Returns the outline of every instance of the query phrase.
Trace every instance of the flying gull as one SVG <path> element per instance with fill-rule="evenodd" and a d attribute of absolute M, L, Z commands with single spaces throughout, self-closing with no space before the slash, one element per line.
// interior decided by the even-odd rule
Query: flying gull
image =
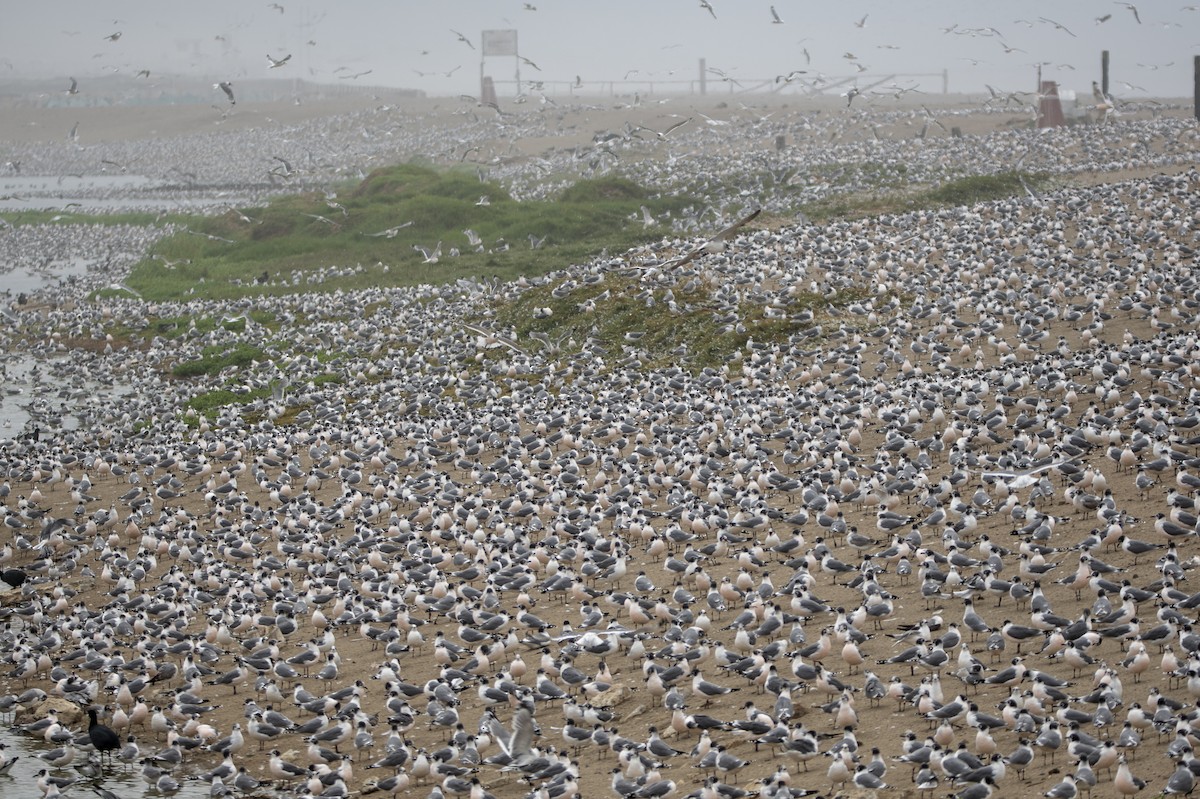
<path fill-rule="evenodd" d="M 1118 5 L 1121 5 L 1131 11 L 1137 23 L 1141 24 L 1139 12 L 1135 4 L 1126 2 L 1117 2 Z"/>
<path fill-rule="evenodd" d="M 981 478 L 989 481 L 998 479 L 1004 482 L 1010 490 L 1016 490 L 1034 485 L 1038 482 L 1037 474 L 1080 460 L 1081 455 L 1072 458 L 1042 465 L 1032 469 L 1021 471 L 981 471 Z"/>
<path fill-rule="evenodd" d="M 505 729 L 494 715 L 487 718 L 488 729 L 505 754 L 512 760 L 512 766 L 519 768 L 533 759 L 531 744 L 534 732 L 534 719 L 531 710 L 523 705 L 514 714 L 511 732 Z"/>

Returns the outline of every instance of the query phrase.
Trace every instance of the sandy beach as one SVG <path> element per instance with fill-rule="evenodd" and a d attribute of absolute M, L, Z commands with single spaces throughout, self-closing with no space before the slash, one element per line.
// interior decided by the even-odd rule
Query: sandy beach
<path fill-rule="evenodd" d="M 247 701 L 305 723 L 315 716 L 293 701 L 298 686 L 320 698 L 331 729 L 349 729 L 323 770 L 345 769 L 343 789 L 290 779 L 247 795 L 367 795 L 385 776 L 403 776 L 398 796 L 741 796 L 703 789 L 708 776 L 762 796 L 872 796 L 853 777 L 878 752 L 887 788 L 907 797 L 960 794 L 957 765 L 936 769 L 937 788 L 918 788 L 904 737 L 936 740 L 935 762 L 963 749 L 995 767 L 996 795 L 1046 793 L 1072 772 L 1089 736 L 1097 738 L 1096 797 L 1116 796 L 1117 753 L 1156 796 L 1178 768 L 1166 749 L 1177 737 L 1195 744 L 1195 608 L 1198 352 L 1195 265 L 1196 130 L 1159 136 L 1156 125 L 1188 116 L 1144 106 L 1101 126 L 1038 137 L 1011 115 L 953 98 L 847 113 L 841 98 L 739 102 L 710 96 L 622 106 L 609 100 L 506 114 L 541 114 L 518 140 L 504 124 L 470 139 L 469 145 L 516 161 L 556 157 L 627 125 L 658 130 L 691 117 L 681 142 L 631 142 L 639 157 L 707 171 L 712 154 L 812 150 L 807 131 L 836 117 L 837 143 L 885 164 L 893 142 L 953 167 L 969 145 L 1061 164 L 1069 186 L 978 207 L 812 226 L 776 218 L 672 270 L 680 233 L 611 264 L 573 265 L 545 281 L 571 292 L 634 274 L 655 302 L 692 279 L 710 285 L 734 325 L 750 302 L 788 313 L 791 296 L 860 290 L 861 306 L 828 312 L 783 346 L 749 344 L 711 375 L 639 369 L 635 341 L 625 352 L 572 351 L 466 332 L 457 322 L 527 287 L 482 285 L 269 299 L 281 328 L 246 332 L 278 355 L 232 381 L 249 389 L 286 374 L 289 396 L 198 423 L 181 405 L 197 387 L 161 374 L 168 347 L 230 346 L 235 333 L 168 345 L 138 318 L 234 315 L 246 306 L 195 303 L 149 308 L 132 297 L 92 302 L 49 295 L 6 321 L 5 342 L 83 379 L 129 381 L 136 398 L 117 408 L 97 396 L 39 396 L 38 384 L 18 387 L 26 401 L 87 408 L 78 429 L 5 430 L 2 565 L 25 579 L 1 595 L 0 696 L 40 689 L 74 706 L 86 695 L 145 755 L 167 745 L 166 734 L 119 722 L 140 707 L 171 709 L 176 730 L 212 741 L 248 727 Z M 198 136 L 353 129 L 388 100 L 368 98 L 239 108 L 225 117 L 206 107 L 0 111 L 0 144 L 36 155 L 76 124 L 89 147 Z M 457 157 L 459 122 L 495 111 L 441 98 L 392 107 Z M 542 773 L 485 762 L 501 752 L 487 716 L 508 727 L 522 704 L 532 708 Z M 306 770 L 316 765 L 307 735 L 281 730 L 232 754 L 234 763 L 267 782 L 271 749 Z M 999 764 L 1058 720 L 1062 745 L 1036 748 L 1027 768 Z M 172 773 L 180 780 L 217 767 L 221 754 L 198 747 Z M 409 753 L 401 767 L 372 769 L 393 730 Z M 1182 703 L 1167 722 L 1142 725 L 1162 697 Z M 709 744 L 734 757 L 720 768 L 699 765 Z M 194 720 L 178 709 L 183 688 L 203 700 Z M 927 103 L 939 126 L 913 145 Z M 30 701 L 13 723 L 45 717 L 45 705 Z M 991 630 L 966 629 L 967 598 Z M 1009 621 L 1033 630 L 1024 641 L 998 634 Z M 1127 723 L 1143 744 L 1111 747 Z M 429 767 L 428 755 L 449 746 L 448 768 Z M 643 786 L 614 790 L 613 771 Z M 82 733 L 87 717 L 77 712 L 63 724 Z M 117 319 L 135 330 L 114 347 Z M 619 753 L 605 742 L 623 737 L 636 744 Z M 668 686 L 651 672 L 679 667 Z M 278 424 L 288 402 L 306 410 Z M 707 696 L 694 676 L 726 689 Z M 645 749 L 654 727 L 666 744 Z M 870 698 L 872 672 L 886 696 Z M 1065 639 L 1072 621 L 1089 632 Z M 896 659 L 914 645 L 921 659 Z"/>

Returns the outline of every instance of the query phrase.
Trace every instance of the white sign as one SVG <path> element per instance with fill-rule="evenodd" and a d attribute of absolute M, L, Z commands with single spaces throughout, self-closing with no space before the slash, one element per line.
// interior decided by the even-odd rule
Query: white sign
<path fill-rule="evenodd" d="M 482 56 L 516 56 L 518 52 L 517 47 L 517 30 L 483 30 L 482 35 Z"/>

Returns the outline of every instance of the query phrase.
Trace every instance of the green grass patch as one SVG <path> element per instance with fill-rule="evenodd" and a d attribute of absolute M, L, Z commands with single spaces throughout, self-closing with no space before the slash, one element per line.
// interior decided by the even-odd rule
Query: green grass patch
<path fill-rule="evenodd" d="M 967 205 L 996 200 L 1025 193 L 1022 180 L 1032 188 L 1044 182 L 1047 176 L 1026 175 L 1015 172 L 1007 172 L 988 175 L 971 176 L 952 181 L 922 193 L 923 197 L 930 203 L 951 206 Z"/>
<path fill-rule="evenodd" d="M 246 395 L 239 395 L 227 389 L 217 389 L 194 396 L 187 403 L 187 407 L 194 409 L 199 415 L 210 416 L 222 407 L 235 404 L 243 404 L 254 399 Z"/>
<path fill-rule="evenodd" d="M 733 315 L 717 309 L 715 286 L 698 281 L 687 291 L 677 287 L 669 298 L 665 289 L 649 290 L 635 277 L 607 274 L 603 281 L 579 286 L 564 296 L 554 297 L 559 284 L 540 286 L 524 291 L 519 298 L 495 307 L 496 330 L 514 330 L 519 345 L 531 352 L 555 347 L 568 356 L 586 338 L 591 338 L 607 352 L 610 365 L 635 356 L 646 369 L 676 365 L 689 370 L 717 367 L 744 353 L 748 342 L 779 343 L 828 319 L 827 307 L 840 308 L 868 297 L 868 289 L 846 289 L 830 297 L 805 293 L 795 296 L 788 307 L 769 314 L 765 306 L 750 306 Z M 810 310 L 813 319 L 801 322 Z"/>
<path fill-rule="evenodd" d="M 201 358 L 176 363 L 172 369 L 172 374 L 176 377 L 185 378 L 216 374 L 229 367 L 245 367 L 256 361 L 266 360 L 268 356 L 263 350 L 245 343 L 238 343 L 228 347 L 209 347 L 204 350 Z"/>
<path fill-rule="evenodd" d="M 878 190 L 836 196 L 814 203 L 805 204 L 801 209 L 810 220 L 818 222 L 842 218 L 860 218 L 888 214 L 896 214 L 925 209 L 973 204 L 1024 195 L 1026 186 L 1035 191 L 1047 189 L 1053 181 L 1050 175 L 1043 173 L 1007 172 L 990 175 L 970 176 L 949 181 L 938 186 L 905 191 L 893 183 L 882 184 Z"/>
<path fill-rule="evenodd" d="M 609 177 L 577 182 L 553 200 L 517 202 L 497 183 L 481 183 L 473 172 L 408 164 L 376 170 L 359 184 L 341 188 L 335 198 L 312 192 L 277 199 L 266 206 L 189 220 L 187 230 L 157 243 L 155 256 L 137 264 L 125 282 L 148 299 L 222 298 L 449 282 L 461 277 L 495 276 L 503 279 L 542 274 L 587 260 L 605 248 L 618 252 L 663 235 L 664 229 L 643 226 L 640 209 L 643 204 L 654 214 L 695 205 L 695 198 L 653 196 L 632 181 Z M 440 249 L 436 262 L 422 253 Z"/>

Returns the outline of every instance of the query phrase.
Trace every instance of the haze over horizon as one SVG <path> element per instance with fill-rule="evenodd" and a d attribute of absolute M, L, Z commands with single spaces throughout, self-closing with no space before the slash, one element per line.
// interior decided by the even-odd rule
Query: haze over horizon
<path fill-rule="evenodd" d="M 1200 11 L 1177 2 L 1007 2 L 1002 5 L 931 0 L 905 3 L 851 2 L 819 6 L 794 0 L 711 0 L 711 11 L 697 0 L 654 2 L 611 0 L 602 5 L 551 0 L 463 0 L 441 4 L 360 0 L 344 4 L 218 0 L 205 4 L 164 5 L 128 0 L 100 4 L 76 0 L 23 4 L 10 10 L 0 34 L 0 74 L 12 79 L 62 79 L 64 96 L 73 76 L 85 95 L 90 77 L 148 71 L 148 83 L 168 74 L 235 81 L 268 77 L 417 89 L 432 95 L 478 94 L 481 62 L 481 30 L 516 30 L 521 61 L 509 56 L 487 57 L 483 71 L 500 82 L 500 95 L 512 96 L 517 69 L 526 91 L 530 81 L 547 81 L 547 93 L 561 94 L 577 83 L 580 94 L 608 92 L 608 82 L 621 82 L 617 90 L 688 93 L 705 58 L 709 94 L 777 85 L 775 78 L 803 70 L 786 89 L 799 92 L 807 85 L 880 85 L 940 93 L 945 70 L 949 92 L 986 93 L 988 85 L 1002 92 L 1034 90 L 1039 63 L 1045 79 L 1084 93 L 1100 76 L 1100 51 L 1111 51 L 1110 93 L 1120 99 L 1192 97 L 1192 56 L 1200 51 Z M 292 56 L 276 68 L 268 60 Z"/>

